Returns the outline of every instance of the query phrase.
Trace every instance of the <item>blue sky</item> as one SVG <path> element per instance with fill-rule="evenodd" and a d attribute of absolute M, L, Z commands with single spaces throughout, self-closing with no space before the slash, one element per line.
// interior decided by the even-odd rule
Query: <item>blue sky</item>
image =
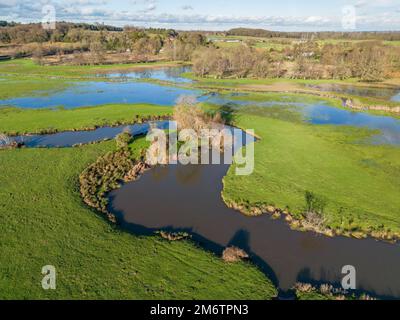
<path fill-rule="evenodd" d="M 400 30 L 400 0 L 333 0 L 327 1 L 319 0 L 250 0 L 246 1 L 238 0 L 100 0 L 0 0 L 0 20 L 12 20 L 22 22 L 41 21 L 43 16 L 42 10 L 44 5 L 52 5 L 55 9 L 57 20 L 95 22 L 102 22 L 121 26 L 128 25 L 162 27 L 181 29 L 225 30 L 235 27 L 243 27 L 264 28 L 273 30 L 296 31 L 308 31 L 331 30 L 339 31 L 358 30 Z"/>

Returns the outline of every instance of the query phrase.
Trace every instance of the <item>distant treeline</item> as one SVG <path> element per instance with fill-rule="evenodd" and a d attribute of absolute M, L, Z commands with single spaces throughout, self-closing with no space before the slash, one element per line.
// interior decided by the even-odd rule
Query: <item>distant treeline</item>
<path fill-rule="evenodd" d="M 42 27 L 42 24 L 38 23 L 23 24 L 11 22 L 1 21 L 0 24 L 0 42 L 8 44 L 24 44 L 36 42 L 40 43 L 49 42 L 75 42 L 80 40 L 79 38 L 89 37 L 90 32 L 117 33 L 122 33 L 126 31 L 139 33 L 143 33 L 144 29 L 127 26 L 123 28 L 100 24 L 75 23 L 61 22 L 57 22 L 55 30 L 47 30 Z M 158 29 L 150 28 L 145 30 L 147 34 L 157 34 L 163 36 L 176 36 L 178 32 L 168 29 Z"/>
<path fill-rule="evenodd" d="M 99 30 L 116 31 L 121 31 L 124 29 L 122 28 L 108 25 L 100 24 L 77 23 L 62 22 L 59 22 L 57 23 L 64 27 L 77 28 L 81 28 L 86 30 L 101 31 Z M 14 22 L 0 21 L 0 27 L 21 27 L 23 28 L 37 25 L 41 25 L 38 23 L 31 23 L 25 24 Z"/>
<path fill-rule="evenodd" d="M 380 81 L 392 75 L 390 74 L 399 68 L 400 48 L 395 46 L 385 45 L 378 41 L 369 41 L 349 44 L 327 44 L 321 47 L 316 41 L 309 41 L 286 48 L 282 53 L 257 49 L 244 44 L 230 48 L 219 48 L 212 47 L 198 49 L 193 56 L 193 71 L 198 77 L 233 78 L 277 78 L 312 79 L 339 79 L 358 78 L 363 81 Z"/>
<path fill-rule="evenodd" d="M 261 29 L 239 28 L 229 30 L 226 34 L 229 36 L 246 36 L 268 38 L 283 38 L 306 39 L 313 39 L 317 40 L 332 39 L 355 40 L 376 40 L 395 41 L 400 40 L 400 31 L 386 32 L 286 32 L 272 31 Z"/>

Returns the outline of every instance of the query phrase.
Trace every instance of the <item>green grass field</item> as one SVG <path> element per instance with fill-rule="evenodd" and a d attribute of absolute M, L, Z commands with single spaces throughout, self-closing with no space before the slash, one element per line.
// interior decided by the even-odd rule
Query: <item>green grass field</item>
<path fill-rule="evenodd" d="M 0 276 L 0 299 L 268 299 L 276 295 L 276 290 L 268 279 L 254 267 L 247 263 L 227 264 L 220 258 L 198 248 L 190 242 L 169 242 L 156 237 L 138 237 L 122 231 L 106 222 L 104 218 L 84 206 L 79 194 L 78 175 L 99 156 L 114 148 L 113 141 L 79 148 L 55 149 L 0 150 L 0 222 L 0 249 L 1 253 Z M 41 268 L 46 265 L 55 265 L 57 272 L 57 290 L 44 291 L 41 287 Z"/>
<path fill-rule="evenodd" d="M 372 133 L 366 130 L 347 127 L 324 126 L 308 125 L 284 116 L 279 117 L 279 109 L 275 109 L 274 114 L 264 114 L 253 108 L 252 112 L 240 111 L 233 122 L 241 128 L 255 129 L 256 134 L 262 138 L 255 144 L 255 172 L 249 176 L 235 176 L 233 166 L 224 180 L 224 198 L 229 202 L 257 204 L 262 203 L 272 205 L 282 209 L 288 208 L 300 218 L 306 207 L 305 196 L 307 190 L 326 200 L 325 216 L 330 227 L 343 232 L 367 232 L 382 230 L 395 232 L 400 235 L 400 148 L 385 146 L 375 146 L 361 142 Z"/>
<path fill-rule="evenodd" d="M 137 116 L 143 117 L 172 115 L 172 108 L 163 106 L 140 104 L 111 104 L 100 106 L 72 109 L 38 109 L 0 108 L 0 132 L 11 134 L 38 133 L 45 131 L 65 131 L 75 129 L 82 129 L 91 128 L 98 126 L 133 123 Z"/>
<path fill-rule="evenodd" d="M 50 91 L 52 91 L 64 89 L 73 84 L 65 82 L 64 80 L 50 81 L 48 79 L 37 77 L 13 76 L 1 76 L 0 74 L 0 78 L 5 79 L 0 82 L 0 99 L 7 99 L 26 96 L 45 94 Z"/>

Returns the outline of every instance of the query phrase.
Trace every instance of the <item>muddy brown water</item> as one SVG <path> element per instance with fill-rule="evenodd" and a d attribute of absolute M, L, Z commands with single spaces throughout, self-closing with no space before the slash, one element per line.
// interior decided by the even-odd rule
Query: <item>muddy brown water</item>
<path fill-rule="evenodd" d="M 110 193 L 110 208 L 117 216 L 123 227 L 137 234 L 151 234 L 158 230 L 177 231 L 187 231 L 193 235 L 193 239 L 203 247 L 220 255 L 224 248 L 230 245 L 238 246 L 249 253 L 253 262 L 284 292 L 290 289 L 297 281 L 340 285 L 342 266 L 353 265 L 357 272 L 357 289 L 385 298 L 400 298 L 400 246 L 376 241 L 372 239 L 359 240 L 342 237 L 330 238 L 310 233 L 292 231 L 283 220 L 273 220 L 267 215 L 259 217 L 247 217 L 236 211 L 226 207 L 221 198 L 222 180 L 230 166 L 225 165 L 190 165 L 184 166 L 179 164 L 162 167 L 157 167 L 145 173 L 138 181 L 126 184 L 120 189 Z"/>

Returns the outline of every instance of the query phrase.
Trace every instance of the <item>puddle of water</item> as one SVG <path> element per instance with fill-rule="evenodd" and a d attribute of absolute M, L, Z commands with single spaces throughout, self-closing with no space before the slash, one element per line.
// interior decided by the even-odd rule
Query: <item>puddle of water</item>
<path fill-rule="evenodd" d="M 182 72 L 190 71 L 190 67 L 166 68 L 152 70 L 150 69 L 121 75 L 137 79 L 140 81 L 122 81 L 119 73 L 109 74 L 107 76 L 117 81 L 103 81 L 84 82 L 77 86 L 73 86 L 61 91 L 51 92 L 47 95 L 25 97 L 6 100 L 0 100 L 0 105 L 12 105 L 24 108 L 51 108 L 61 106 L 68 108 L 74 108 L 116 103 L 146 103 L 173 106 L 181 95 L 191 95 L 199 97 L 199 101 L 205 101 L 221 105 L 229 103 L 235 106 L 244 106 L 249 105 L 266 107 L 277 106 L 290 106 L 302 113 L 305 119 L 311 123 L 318 124 L 348 125 L 381 130 L 381 134 L 374 137 L 371 142 L 377 144 L 395 144 L 400 145 L 400 120 L 386 116 L 377 116 L 361 112 L 355 112 L 331 107 L 322 103 L 310 104 L 295 102 L 287 102 L 239 100 L 234 98 L 238 96 L 245 97 L 247 94 L 234 93 L 230 95 L 220 95 L 216 93 L 205 95 L 199 90 L 186 89 L 143 82 L 139 79 L 148 78 L 172 81 L 178 83 L 185 78 L 180 77 Z M 356 90 L 365 90 L 361 93 L 380 92 L 382 90 L 361 89 Z"/>
<path fill-rule="evenodd" d="M 128 72 L 106 73 L 96 75 L 99 77 L 104 77 L 112 79 L 125 80 L 129 80 L 133 79 L 137 80 L 144 79 L 152 79 L 164 81 L 168 81 L 178 83 L 190 83 L 193 81 L 187 78 L 181 77 L 182 74 L 191 71 L 191 67 L 185 66 L 187 67 L 169 68 L 145 69 L 138 71 L 132 72 Z"/>
<path fill-rule="evenodd" d="M 357 271 L 357 288 L 382 296 L 400 297 L 400 250 L 399 246 L 375 241 L 371 239 L 359 240 L 341 237 L 329 238 L 313 234 L 293 231 L 281 220 L 275 221 L 267 216 L 250 218 L 226 207 L 221 198 L 222 180 L 229 167 L 225 165 L 171 165 L 164 167 L 157 167 L 143 175 L 138 181 L 127 184 L 110 194 L 110 210 L 116 213 L 124 228 L 140 234 L 150 234 L 161 229 L 173 232 L 185 231 L 193 234 L 193 239 L 204 247 L 218 254 L 226 247 L 232 245 L 238 246 L 250 254 L 253 261 L 283 290 L 288 290 L 298 281 L 306 282 L 313 281 L 335 283 L 340 284 L 342 267 L 346 265 L 354 265 Z"/>

